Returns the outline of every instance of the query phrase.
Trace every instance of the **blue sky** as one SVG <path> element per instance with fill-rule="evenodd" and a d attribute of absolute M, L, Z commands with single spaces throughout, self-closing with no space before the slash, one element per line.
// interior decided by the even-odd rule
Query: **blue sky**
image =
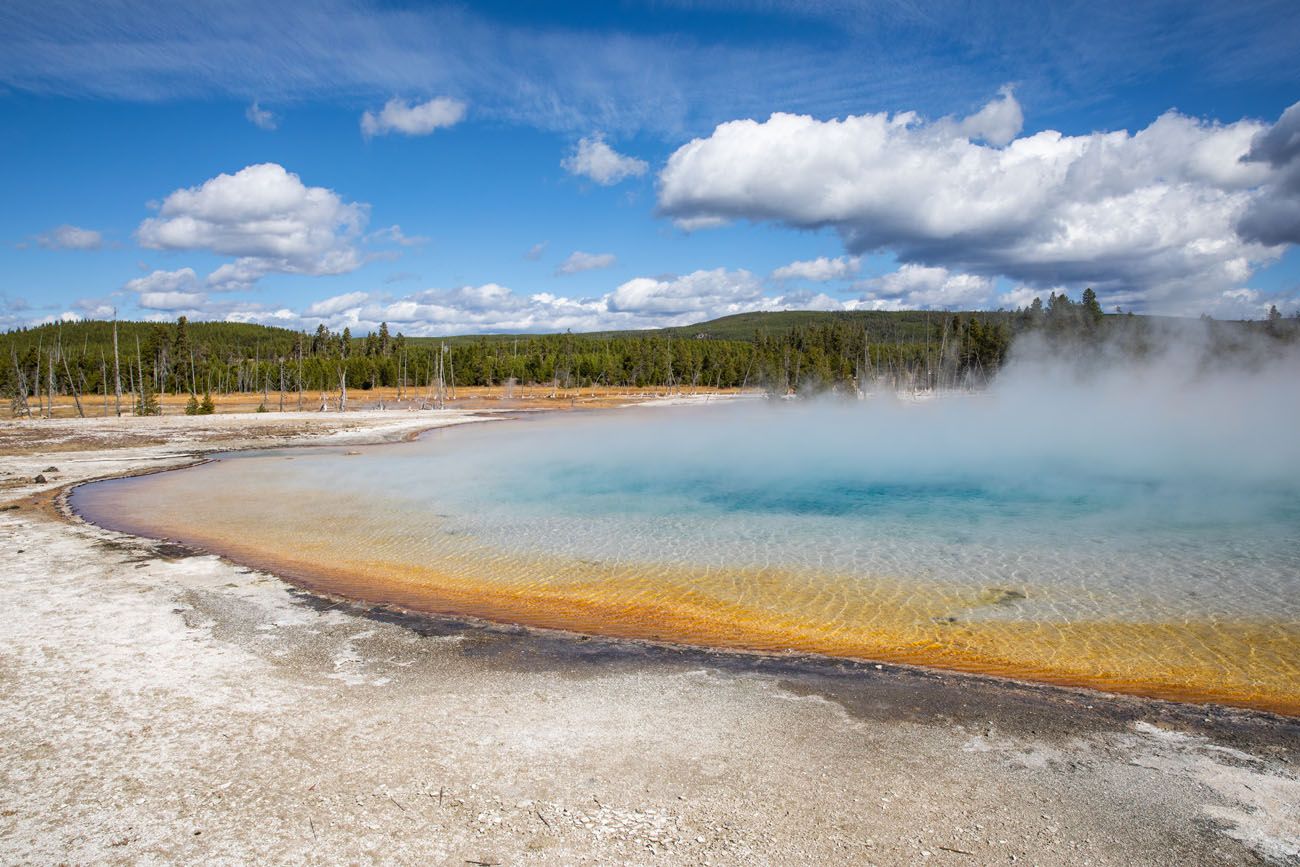
<path fill-rule="evenodd" d="M 79 316 L 228 318 L 310 328 L 320 321 L 362 333 L 384 319 L 408 333 L 655 327 L 751 309 L 994 308 L 1094 285 L 1108 308 L 1258 317 L 1273 303 L 1290 314 L 1300 303 L 1300 110 L 1285 112 L 1300 99 L 1300 25 L 1288 3 L 1175 3 L 671 2 L 578 4 L 254 3 L 236 0 L 218 5 L 10 1 L 0 11 L 0 283 L 0 327 Z"/>

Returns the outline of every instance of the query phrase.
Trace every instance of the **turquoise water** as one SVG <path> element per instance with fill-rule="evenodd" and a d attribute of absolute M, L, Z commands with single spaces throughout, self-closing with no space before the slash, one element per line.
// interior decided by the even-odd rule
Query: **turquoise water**
<path fill-rule="evenodd" d="M 1296 404 L 1267 400 L 1237 383 L 1188 396 L 1083 390 L 1060 396 L 1030 389 L 913 403 L 874 401 L 830 404 L 763 402 L 675 409 L 640 409 L 495 422 L 431 432 L 416 442 L 361 450 L 319 449 L 244 453 L 196 469 L 80 488 L 73 505 L 108 526 L 189 541 L 296 575 L 324 575 L 328 590 L 411 606 L 616 634 L 895 658 L 1180 697 L 1188 694 L 1300 712 L 1300 447 L 1288 426 Z"/>
<path fill-rule="evenodd" d="M 966 455 L 933 456 L 927 467 L 903 466 L 909 456 L 884 453 L 886 433 L 822 437 L 806 430 L 827 424 L 837 431 L 873 415 L 860 407 L 806 409 L 764 406 L 675 411 L 670 418 L 618 417 L 552 421 L 436 434 L 408 451 L 391 451 L 379 467 L 357 467 L 344 483 L 363 487 L 390 473 L 410 510 L 449 515 L 439 532 L 473 536 L 494 549 L 521 554 L 541 553 L 611 562 L 645 562 L 707 567 L 795 567 L 842 574 L 908 576 L 980 584 L 1018 584 L 1074 590 L 1072 603 L 1109 616 L 1164 617 L 1182 614 L 1300 614 L 1300 489 L 1289 480 L 1248 478 L 1236 481 L 1214 472 L 1164 477 L 1095 466 L 1046 451 L 1014 464 L 967 462 Z M 802 436 L 807 450 L 782 454 L 764 445 L 764 440 L 785 443 Z M 894 407 L 924 424 L 944 407 Z"/>

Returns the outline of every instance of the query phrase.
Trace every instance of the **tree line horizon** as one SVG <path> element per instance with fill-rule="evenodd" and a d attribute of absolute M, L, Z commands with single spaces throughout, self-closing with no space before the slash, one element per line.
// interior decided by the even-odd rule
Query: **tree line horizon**
<path fill-rule="evenodd" d="M 1117 344 L 1136 359 L 1153 350 L 1159 317 L 1104 312 L 1090 288 L 1077 303 L 1062 292 L 1013 311 L 795 311 L 739 314 L 693 325 L 648 331 L 411 337 L 391 332 L 386 322 L 364 336 L 332 331 L 323 323 L 311 332 L 244 323 L 179 319 L 171 323 L 101 320 L 54 323 L 12 330 L 1 335 L 0 392 L 9 397 L 13 416 L 41 415 L 51 396 L 73 397 L 78 414 L 87 415 L 82 400 L 94 397 L 118 414 L 159 415 L 158 394 L 188 395 L 187 414 L 215 412 L 215 395 L 263 393 L 263 410 L 289 403 L 295 408 L 346 408 L 347 392 L 397 387 L 399 395 L 442 406 L 448 388 L 516 384 L 574 387 L 755 388 L 781 395 L 878 390 L 947 390 L 982 388 L 998 373 L 1015 341 L 1033 333 L 1053 352 L 1085 364 L 1103 343 Z M 1294 342 L 1300 332 L 1300 316 L 1285 320 L 1274 306 L 1265 321 L 1208 321 L 1215 353 L 1232 355 L 1262 341 Z"/>

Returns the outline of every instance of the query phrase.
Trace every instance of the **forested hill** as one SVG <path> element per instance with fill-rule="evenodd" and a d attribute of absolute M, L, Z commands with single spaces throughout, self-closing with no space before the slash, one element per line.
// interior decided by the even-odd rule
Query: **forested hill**
<path fill-rule="evenodd" d="M 408 338 L 385 327 L 365 336 L 330 332 L 323 324 L 311 333 L 257 325 L 224 322 L 116 323 L 116 353 L 113 322 L 93 321 L 51 324 L 0 334 L 0 391 L 25 411 L 25 397 L 37 394 L 112 393 L 120 377 L 123 392 L 218 393 L 257 391 L 362 389 L 399 385 L 427 386 L 439 379 L 461 385 L 494 385 L 509 381 L 563 385 L 762 387 L 778 393 L 872 388 L 923 389 L 979 386 L 996 373 L 1017 337 L 1033 332 L 1057 350 L 1085 360 L 1103 342 L 1120 345 L 1136 357 L 1144 353 L 1169 322 L 1149 317 L 1102 313 L 1094 295 L 1087 291 L 1081 303 L 1053 294 L 1047 303 L 1009 312 L 783 312 L 739 314 L 689 326 L 648 331 Z M 1271 316 L 1267 321 L 1207 323 L 1214 353 L 1255 352 L 1298 339 L 1300 320 Z"/>
<path fill-rule="evenodd" d="M 598 332 L 590 336 L 614 337 L 632 334 L 656 334 L 676 338 L 755 341 L 761 337 L 778 337 L 799 329 L 836 328 L 865 332 L 871 342 L 925 342 L 928 336 L 932 336 L 935 324 L 954 315 L 963 318 L 977 317 L 987 323 L 1002 323 L 1010 325 L 1017 314 L 1001 311 L 957 312 L 909 311 L 792 311 L 740 313 L 691 325 L 659 329 L 652 332 Z"/>
<path fill-rule="evenodd" d="M 440 337 L 406 337 L 395 331 L 390 338 L 412 348 L 443 344 L 540 342 L 545 343 L 567 336 L 583 341 L 697 340 L 755 342 L 765 339 L 780 339 L 798 331 L 819 330 L 855 331 L 872 343 L 889 344 L 924 343 L 942 331 L 941 323 L 954 317 L 1011 327 L 1017 314 L 1004 312 L 880 311 L 826 312 L 818 311 L 746 312 L 690 325 L 656 329 L 592 332 L 569 335 L 518 333 L 459 335 Z M 313 341 L 319 342 L 320 333 L 303 335 L 290 329 L 243 323 L 187 321 L 189 339 L 208 356 L 257 358 L 292 354 L 300 336 L 306 337 L 309 352 Z M 84 320 L 17 329 L 0 334 L 0 347 L 7 359 L 15 349 L 20 356 L 31 350 L 61 345 L 66 353 L 113 357 L 113 325 L 112 321 Z M 159 345 L 176 330 L 176 323 L 121 321 L 117 323 L 120 353 L 134 352 L 137 339 L 143 348 Z M 337 341 L 345 337 L 364 352 L 368 349 L 366 336 L 354 336 L 345 330 L 342 334 L 329 333 L 329 339 Z"/>
<path fill-rule="evenodd" d="M 0 333 L 0 344 L 7 364 L 14 349 L 21 356 L 35 347 L 46 351 L 60 344 L 65 352 L 77 357 L 85 355 L 98 359 L 101 354 L 112 361 L 114 323 L 110 321 L 85 320 L 74 322 L 55 323 Z M 296 331 L 264 325 L 218 321 L 187 321 L 187 333 L 192 344 L 215 357 L 254 356 L 260 346 L 263 356 L 290 352 L 298 336 Z M 144 347 L 172 340 L 177 326 L 175 322 L 162 323 L 131 321 L 118 321 L 117 326 L 119 350 L 123 358 L 135 355 L 136 340 Z"/>
<path fill-rule="evenodd" d="M 872 379 L 911 383 L 928 364 L 936 371 L 931 385 L 948 385 L 995 371 L 1015 329 L 1014 314 L 914 312 L 850 314 L 798 311 L 739 315 L 677 328 L 580 334 L 510 334 L 411 339 L 384 327 L 365 336 L 331 332 L 322 324 L 312 334 L 256 325 L 220 322 L 118 323 L 115 355 L 113 322 L 93 321 L 52 324 L 0 334 L 0 387 L 9 396 L 72 389 L 101 394 L 121 377 L 126 390 L 135 392 L 137 380 L 155 391 L 178 393 L 278 390 L 283 379 L 289 389 L 325 390 L 428 383 L 438 376 L 461 385 L 489 385 L 505 382 L 658 386 L 766 387 L 775 390 L 820 389 Z"/>

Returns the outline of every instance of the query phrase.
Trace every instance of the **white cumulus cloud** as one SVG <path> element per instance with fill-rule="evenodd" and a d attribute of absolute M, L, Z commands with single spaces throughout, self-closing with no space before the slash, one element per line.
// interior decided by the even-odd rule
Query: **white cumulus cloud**
<path fill-rule="evenodd" d="M 1023 129 L 1023 112 L 1010 86 L 1004 86 L 999 92 L 999 98 L 988 103 L 977 112 L 956 124 L 958 132 L 969 139 L 982 140 L 991 145 L 1001 147 L 1011 142 Z"/>
<path fill-rule="evenodd" d="M 135 233 L 140 244 L 146 248 L 170 250 L 200 250 L 237 257 L 236 261 L 216 269 L 211 278 L 214 288 L 245 288 L 264 274 L 275 272 L 321 275 L 348 273 L 363 263 L 354 243 L 368 219 L 368 205 L 345 202 L 329 188 L 305 186 L 298 176 L 273 163 L 249 166 L 233 174 L 221 174 L 197 186 L 174 191 L 160 204 L 158 216 L 144 220 Z"/>
<path fill-rule="evenodd" d="M 677 324 L 722 315 L 760 308 L 772 302 L 764 296 L 762 282 L 748 270 L 731 271 L 720 268 L 711 270 L 700 270 L 681 276 L 667 279 L 642 277 L 635 278 L 622 284 L 605 298 L 610 310 L 646 316 L 650 315 L 670 318 Z"/>
<path fill-rule="evenodd" d="M 545 292 L 526 294 L 496 283 L 430 289 L 395 298 L 356 292 L 325 299 L 309 306 L 301 315 L 302 327 L 312 327 L 321 320 L 336 331 L 347 325 L 355 334 L 376 328 L 382 321 L 410 336 L 472 333 L 581 331 L 652 328 L 687 324 L 751 310 L 814 309 L 845 310 L 846 305 L 823 294 L 798 293 L 775 297 L 764 295 L 762 281 L 749 271 L 719 268 L 663 278 L 639 277 L 625 282 L 605 294 L 590 298 L 569 298 Z"/>
<path fill-rule="evenodd" d="M 360 122 L 363 135 L 368 138 L 393 132 L 410 136 L 427 135 L 440 128 L 450 127 L 460 122 L 466 114 L 466 104 L 462 101 L 447 97 L 437 97 L 423 103 L 413 104 L 397 98 L 390 99 L 380 111 L 364 111 Z"/>
<path fill-rule="evenodd" d="M 54 249 L 96 250 L 102 248 L 103 238 L 101 232 L 70 225 L 64 224 L 36 237 L 37 243 L 43 248 Z"/>
<path fill-rule="evenodd" d="M 866 291 L 855 306 L 859 309 L 893 310 L 906 309 L 981 309 L 987 307 L 993 296 L 994 282 L 987 277 L 953 272 L 941 267 L 929 267 L 912 264 L 905 264 L 894 272 L 860 282 L 857 287 Z"/>
<path fill-rule="evenodd" d="M 278 119 L 272 112 L 263 108 L 259 104 L 255 99 L 247 108 L 245 112 L 245 116 L 248 121 L 261 129 L 269 131 L 274 131 L 278 125 Z"/>
<path fill-rule="evenodd" d="M 369 295 L 365 292 L 356 291 L 335 296 L 313 303 L 306 309 L 306 315 L 322 317 L 330 316 L 352 308 L 356 308 L 368 300 Z"/>
<path fill-rule="evenodd" d="M 127 291 L 140 293 L 155 292 L 198 291 L 199 283 L 195 270 L 187 267 L 172 271 L 156 270 L 145 276 L 128 281 L 124 286 Z"/>
<path fill-rule="evenodd" d="M 123 287 L 126 291 L 136 293 L 136 303 L 140 308 L 157 311 L 197 310 L 207 303 L 207 295 L 201 289 L 200 282 L 194 270 L 188 267 L 172 271 L 156 270 L 145 276 L 128 281 Z"/>
<path fill-rule="evenodd" d="M 861 115 L 826 121 L 780 112 L 763 121 L 741 120 L 720 124 L 709 136 L 689 142 L 673 153 L 659 177 L 659 205 L 662 213 L 693 226 L 736 220 L 770 221 L 802 229 L 835 228 L 850 254 L 889 249 L 904 262 L 988 277 L 1004 276 L 1029 287 L 1094 285 L 1105 302 L 1193 313 L 1223 292 L 1241 286 L 1257 267 L 1279 256 L 1284 235 L 1239 236 L 1236 226 L 1266 188 L 1278 182 L 1282 149 L 1256 138 L 1266 127 L 1250 119 L 1222 125 L 1169 111 L 1141 130 L 1069 136 L 1050 130 L 1016 138 L 1022 119 L 1014 95 L 1008 90 L 971 117 L 925 122 L 914 113 Z"/>
<path fill-rule="evenodd" d="M 556 270 L 557 275 L 568 275 L 593 270 L 608 268 L 616 264 L 616 258 L 614 254 L 594 254 L 581 251 L 574 251 Z"/>
<path fill-rule="evenodd" d="M 825 282 L 850 278 L 858 273 L 860 266 L 860 257 L 840 257 L 835 258 L 821 257 L 811 260 L 800 260 L 778 268 L 772 272 L 772 278 L 779 281 L 806 280 L 814 282 Z"/>
<path fill-rule="evenodd" d="M 141 308 L 164 311 L 193 310 L 202 306 L 206 300 L 205 293 L 169 292 L 142 292 L 139 297 L 137 303 Z"/>
<path fill-rule="evenodd" d="M 94 319 L 110 319 L 114 313 L 114 305 L 106 298 L 79 298 L 72 305 L 83 318 Z"/>
<path fill-rule="evenodd" d="M 647 162 L 617 152 L 605 142 L 602 134 L 598 133 L 580 139 L 573 152 L 562 161 L 561 166 L 571 174 L 588 178 L 604 186 L 611 186 L 629 177 L 639 177 L 645 174 L 649 167 Z"/>

